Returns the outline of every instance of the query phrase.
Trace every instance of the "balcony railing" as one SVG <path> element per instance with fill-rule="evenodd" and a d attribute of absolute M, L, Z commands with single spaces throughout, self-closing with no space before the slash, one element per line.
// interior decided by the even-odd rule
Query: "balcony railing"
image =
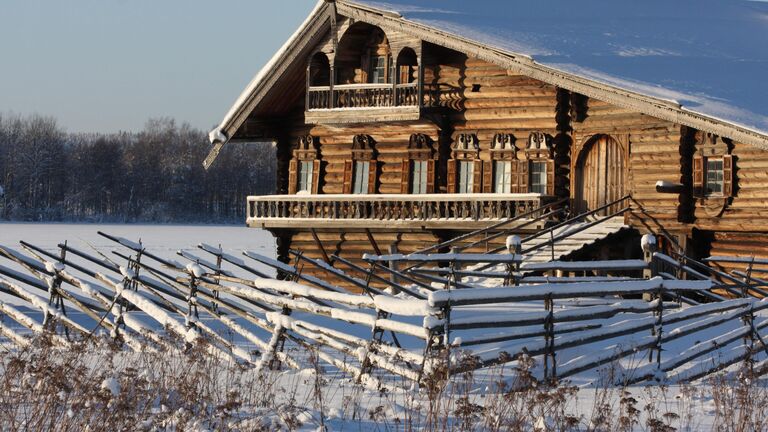
<path fill-rule="evenodd" d="M 414 107 L 419 106 L 419 92 L 418 83 L 396 84 L 355 84 L 328 86 L 314 86 L 308 88 L 307 106 L 309 110 L 337 109 L 350 108 L 375 108 L 398 107 Z M 432 97 L 431 92 L 427 92 L 424 100 L 429 101 Z"/>
<path fill-rule="evenodd" d="M 365 222 L 388 221 L 407 224 L 428 222 L 436 226 L 448 222 L 471 222 L 503 220 L 531 211 L 552 200 L 552 198 L 538 194 L 415 194 L 411 195 L 389 194 L 374 194 L 370 195 L 294 195 L 254 196 L 248 197 L 248 224 L 252 226 L 295 226 L 306 223 L 313 227 L 319 227 L 324 223 L 346 224 L 357 221 Z"/>

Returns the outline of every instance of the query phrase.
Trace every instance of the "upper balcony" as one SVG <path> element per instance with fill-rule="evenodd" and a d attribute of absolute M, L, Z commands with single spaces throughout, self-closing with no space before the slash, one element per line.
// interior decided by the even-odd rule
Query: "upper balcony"
<path fill-rule="evenodd" d="M 322 47 L 310 57 L 307 68 L 305 121 L 309 124 L 324 123 L 350 123 L 415 120 L 419 118 L 423 107 L 432 106 L 437 98 L 435 92 L 425 88 L 421 63 L 421 44 L 408 46 L 398 40 L 391 44 L 385 33 L 379 28 L 359 21 L 346 28 L 340 38 L 337 49 Z"/>
<path fill-rule="evenodd" d="M 439 229 L 451 229 L 464 230 L 484 227 L 492 223 L 519 216 L 537 209 L 543 205 L 554 201 L 553 197 L 532 193 L 525 194 L 480 193 L 476 194 L 353 194 L 248 196 L 248 226 L 262 228 L 376 228 L 384 225 L 388 228 Z M 541 227 L 533 224 L 526 228 L 535 229 Z"/>

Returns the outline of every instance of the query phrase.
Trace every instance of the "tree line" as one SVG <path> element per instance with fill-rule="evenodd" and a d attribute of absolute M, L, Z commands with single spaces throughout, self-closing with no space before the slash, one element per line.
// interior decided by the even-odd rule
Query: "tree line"
<path fill-rule="evenodd" d="M 30 221 L 188 222 L 243 222 L 246 214 L 246 195 L 273 194 L 275 182 L 275 153 L 269 143 L 226 145 L 213 167 L 207 171 L 203 169 L 202 162 L 210 147 L 205 132 L 167 118 L 149 119 L 143 131 L 106 134 L 86 133 L 66 133 L 53 117 L 0 115 L 0 219 Z"/>

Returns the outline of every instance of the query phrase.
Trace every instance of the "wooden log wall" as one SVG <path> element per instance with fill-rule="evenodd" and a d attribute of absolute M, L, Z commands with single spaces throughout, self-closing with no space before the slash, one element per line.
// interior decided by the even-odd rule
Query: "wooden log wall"
<path fill-rule="evenodd" d="M 428 62 L 424 69 L 425 88 L 440 88 L 440 105 L 446 108 L 448 126 L 444 145 L 449 149 L 453 144 L 453 140 L 460 134 L 476 134 L 480 147 L 480 160 L 491 160 L 490 149 L 494 134 L 512 134 L 516 140 L 516 146 L 520 149 L 524 148 L 531 133 L 542 132 L 555 138 L 558 132 L 556 116 L 558 89 L 537 80 L 513 73 L 503 68 L 485 61 L 448 52 L 438 47 L 428 46 L 425 55 Z"/>
<path fill-rule="evenodd" d="M 586 118 L 582 121 L 572 121 L 573 144 L 571 150 L 571 161 L 574 172 L 582 150 L 586 151 L 590 141 L 594 136 L 602 134 L 610 136 L 621 143 L 626 151 L 625 178 L 628 186 L 624 190 L 630 194 L 647 210 L 647 214 L 635 211 L 631 222 L 641 228 L 649 227 L 656 231 L 659 223 L 672 230 L 687 230 L 678 221 L 679 195 L 657 193 L 655 186 L 657 181 L 662 180 L 677 183 L 681 181 L 680 159 L 680 126 L 623 108 L 590 98 L 586 102 Z M 576 183 L 572 178 L 572 186 Z"/>
<path fill-rule="evenodd" d="M 734 167 L 734 179 L 735 196 L 727 202 L 721 199 L 709 199 L 701 200 L 697 203 L 695 215 L 696 219 L 695 223 L 696 227 L 703 230 L 720 231 L 739 231 L 768 233 L 768 151 L 749 145 L 738 143 L 733 143 Z"/>
<path fill-rule="evenodd" d="M 415 122 L 381 123 L 341 126 L 295 124 L 291 131 L 289 142 L 295 143 L 301 135 L 311 134 L 317 139 L 322 160 L 322 184 L 321 189 L 323 194 L 338 194 L 343 193 L 344 162 L 352 159 L 352 143 L 355 135 L 364 134 L 373 138 L 378 164 L 378 182 L 377 193 L 386 194 L 401 194 L 401 185 L 403 160 L 408 158 L 408 146 L 411 135 L 419 133 L 424 134 L 435 140 L 434 146 L 436 152 L 440 131 L 436 125 L 428 121 L 417 121 Z"/>

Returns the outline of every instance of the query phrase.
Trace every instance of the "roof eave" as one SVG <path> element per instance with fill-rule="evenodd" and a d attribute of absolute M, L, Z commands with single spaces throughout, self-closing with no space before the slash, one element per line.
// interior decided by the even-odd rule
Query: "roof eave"
<path fill-rule="evenodd" d="M 219 125 L 209 133 L 209 141 L 213 144 L 223 144 L 229 141 L 267 92 L 284 73 L 288 67 L 322 30 L 328 18 L 327 8 L 331 6 L 323 0 L 318 0 L 315 7 L 303 23 L 283 45 L 279 51 L 270 59 L 251 81 L 235 102 Z"/>

